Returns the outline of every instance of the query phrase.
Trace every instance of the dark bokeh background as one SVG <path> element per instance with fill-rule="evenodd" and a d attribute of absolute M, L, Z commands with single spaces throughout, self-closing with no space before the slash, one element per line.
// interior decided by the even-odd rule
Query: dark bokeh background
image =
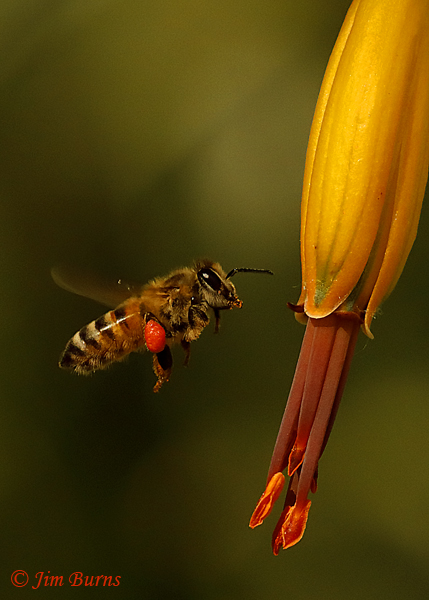
<path fill-rule="evenodd" d="M 32 579 L 41 570 L 66 577 L 73 572 L 122 576 L 120 587 L 109 589 L 115 598 L 198 600 L 288 598 L 299 600 L 426 598 L 429 591 L 428 293 L 429 217 L 425 207 L 417 240 L 400 283 L 373 326 L 374 342 L 361 338 L 338 419 L 320 467 L 320 482 L 304 540 L 275 559 L 270 550 L 271 533 L 281 506 L 263 526 L 251 532 L 248 520 L 261 491 L 304 331 L 285 306 L 299 296 L 299 204 L 307 138 L 323 71 L 350 1 L 288 0 L 159 0 L 4 0 L 1 5 L 0 176 L 1 303 L 0 536 L 1 596 L 9 599 L 47 591 L 12 588 L 10 573 L 24 568 Z M 182 368 L 178 351 L 172 381 L 154 396 L 150 355 L 135 355 L 125 363 L 89 378 L 77 378 L 57 369 L 58 355 L 73 332 L 104 311 L 98 305 L 58 289 L 50 279 L 50 267 L 64 262 L 111 279 L 145 280 L 208 255 L 225 266 L 271 267 L 277 276 L 239 275 L 234 279 L 245 308 L 224 315 L 221 333 L 215 337 L 210 326 L 194 346 L 189 369 Z M 57 598 L 81 598 L 82 589 L 63 586 Z M 98 588 L 85 593 L 98 598 Z"/>

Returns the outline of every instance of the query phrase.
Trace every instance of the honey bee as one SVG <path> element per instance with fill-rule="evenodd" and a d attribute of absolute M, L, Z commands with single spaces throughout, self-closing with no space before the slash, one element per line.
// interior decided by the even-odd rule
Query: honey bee
<path fill-rule="evenodd" d="M 185 352 L 185 366 L 190 358 L 190 343 L 198 338 L 210 320 L 210 309 L 215 313 L 215 333 L 219 328 L 221 310 L 243 307 L 242 302 L 237 296 L 235 287 L 230 280 L 237 272 L 273 273 L 268 269 L 237 268 L 225 273 L 219 263 L 206 259 L 198 261 L 191 267 L 174 270 L 168 276 L 157 278 L 142 287 L 124 286 L 120 279 L 116 288 L 100 288 L 92 285 L 90 280 L 76 280 L 56 269 L 52 269 L 52 277 L 57 284 L 67 290 L 96 300 L 111 306 L 120 303 L 117 308 L 106 313 L 82 328 L 68 341 L 59 363 L 60 368 L 72 370 L 79 374 L 89 374 L 124 358 L 130 353 L 147 349 L 153 353 L 153 369 L 157 379 L 153 392 L 158 392 L 164 382 L 169 381 L 173 363 L 170 346 L 180 343 Z"/>

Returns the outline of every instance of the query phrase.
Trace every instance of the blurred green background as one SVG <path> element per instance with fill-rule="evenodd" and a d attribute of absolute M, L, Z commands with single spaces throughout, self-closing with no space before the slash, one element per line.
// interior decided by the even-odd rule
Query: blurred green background
<path fill-rule="evenodd" d="M 299 293 L 299 205 L 307 140 L 321 79 L 350 0 L 208 0 L 201 2 L 190 0 L 3 0 L 0 7 L 0 197 L 2 339 L 0 444 L 1 598 L 24 597 L 40 571 L 66 577 L 73 572 L 121 576 L 121 584 L 110 593 L 116 598 L 199 600 L 289 598 L 300 600 L 428 598 L 429 588 L 428 292 L 429 217 L 425 206 L 418 238 L 398 287 L 373 325 L 374 342 L 361 338 L 337 422 L 320 466 L 319 486 L 302 543 L 274 558 L 270 550 L 271 533 L 281 508 L 261 527 L 251 532 L 247 523 L 261 492 L 304 331 L 286 308 L 286 301 L 296 301 Z M 56 368 L 59 355 L 71 334 L 105 310 L 94 303 L 60 290 L 50 279 L 50 267 L 61 262 L 92 271 L 111 281 L 121 277 L 142 282 L 208 255 L 228 269 L 239 266 L 272 268 L 276 277 L 240 274 L 234 280 L 245 307 L 224 315 L 220 334 L 214 337 L 212 323 L 193 348 L 190 366 L 182 369 L 182 352 L 176 352 L 172 380 L 156 396 L 150 355 L 138 355 L 90 378 L 78 378 Z M 30 574 L 30 585 L 17 591 L 9 576 L 19 568 Z M 57 598 L 80 598 L 83 590 L 65 584 Z M 107 593 L 91 587 L 90 597 Z"/>

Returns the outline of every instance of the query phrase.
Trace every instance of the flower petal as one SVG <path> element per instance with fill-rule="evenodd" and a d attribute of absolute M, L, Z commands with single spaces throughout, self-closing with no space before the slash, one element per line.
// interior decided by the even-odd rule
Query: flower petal
<path fill-rule="evenodd" d="M 401 149 L 408 138 L 413 149 L 411 157 L 421 156 L 422 144 L 413 144 L 409 119 L 403 116 L 414 112 L 411 98 L 416 100 L 418 114 L 427 121 L 425 100 L 417 99 L 416 86 L 427 87 L 427 56 L 428 7 L 427 0 L 357 0 L 352 4 L 329 64 L 322 87 L 310 138 L 303 194 L 302 246 L 304 309 L 308 316 L 320 318 L 330 314 L 344 302 L 361 279 L 363 274 L 374 279 L 374 269 L 365 270 L 379 232 L 381 218 L 386 216 L 385 202 L 395 205 L 395 192 L 398 188 L 398 166 L 404 154 Z M 423 151 L 423 158 L 409 160 L 410 186 L 418 185 L 418 206 L 421 201 L 424 176 L 413 178 L 411 171 L 427 172 L 427 152 Z M 403 243 L 398 255 L 407 255 L 415 233 L 416 219 L 411 219 L 410 226 L 405 228 L 402 241 L 397 235 L 394 244 Z M 382 287 L 383 292 L 394 284 L 404 260 L 395 260 L 390 269 L 386 267 L 386 282 Z M 419 75 L 411 93 L 409 87 L 416 69 Z M 416 196 L 414 188 L 409 202 L 414 202 Z M 423 126 L 422 136 L 427 139 L 427 131 Z M 413 216 L 420 211 L 411 208 Z M 380 244 L 380 253 L 385 251 Z M 392 207 L 389 212 L 396 214 Z"/>

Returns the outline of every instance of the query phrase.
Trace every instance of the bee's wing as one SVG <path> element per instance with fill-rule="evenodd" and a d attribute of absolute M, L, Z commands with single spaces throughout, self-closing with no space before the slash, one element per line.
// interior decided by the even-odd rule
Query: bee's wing
<path fill-rule="evenodd" d="M 141 294 L 143 286 L 128 284 L 119 279 L 116 283 L 110 284 L 91 274 L 75 270 L 68 267 L 58 266 L 51 269 L 51 275 L 54 281 L 59 287 L 76 294 L 94 300 L 111 308 L 117 306 L 132 296 Z"/>

